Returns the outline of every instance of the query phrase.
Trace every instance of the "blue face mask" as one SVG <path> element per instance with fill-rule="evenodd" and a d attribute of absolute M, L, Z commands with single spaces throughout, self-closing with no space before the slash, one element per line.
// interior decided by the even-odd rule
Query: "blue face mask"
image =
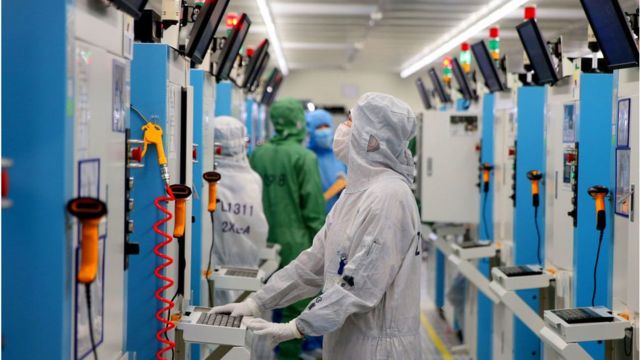
<path fill-rule="evenodd" d="M 323 129 L 315 130 L 314 135 L 314 140 L 318 147 L 325 149 L 331 149 L 332 147 L 333 137 L 333 133 L 331 129 L 329 128 L 325 128 Z"/>

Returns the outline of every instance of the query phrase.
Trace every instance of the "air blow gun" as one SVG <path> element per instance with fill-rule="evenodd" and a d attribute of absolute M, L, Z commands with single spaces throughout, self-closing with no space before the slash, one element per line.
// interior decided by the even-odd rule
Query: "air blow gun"
<path fill-rule="evenodd" d="M 160 167 L 160 171 L 161 177 L 164 183 L 168 186 L 170 181 L 170 177 L 167 160 L 164 150 L 162 139 L 163 131 L 161 127 L 157 124 L 151 122 L 147 122 L 142 128 L 144 135 L 144 142 L 142 154 L 142 158 L 145 155 L 149 144 L 154 144 L 156 147 L 158 155 L 158 163 Z"/>

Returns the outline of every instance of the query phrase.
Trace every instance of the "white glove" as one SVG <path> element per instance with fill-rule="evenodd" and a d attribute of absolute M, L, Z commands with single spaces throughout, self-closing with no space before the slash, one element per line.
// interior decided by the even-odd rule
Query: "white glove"
<path fill-rule="evenodd" d="M 286 341 L 298 338 L 302 338 L 302 335 L 297 328 L 295 319 L 287 323 L 273 323 L 260 318 L 255 318 L 246 322 L 247 329 L 253 330 L 255 335 L 266 336 L 271 346 L 274 347 L 280 343 Z"/>
<path fill-rule="evenodd" d="M 249 298 L 239 303 L 232 303 L 220 306 L 213 307 L 208 313 L 220 313 L 229 314 L 232 316 L 252 316 L 256 317 L 262 315 L 259 307 L 255 300 Z"/>

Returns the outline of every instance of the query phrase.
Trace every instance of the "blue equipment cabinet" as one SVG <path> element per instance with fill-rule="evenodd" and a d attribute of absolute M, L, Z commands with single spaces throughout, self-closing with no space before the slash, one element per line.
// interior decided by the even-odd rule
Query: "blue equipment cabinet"
<path fill-rule="evenodd" d="M 615 188 L 615 140 L 611 122 L 613 110 L 614 84 L 612 74 L 582 74 L 580 80 L 580 102 L 578 136 L 579 145 L 578 162 L 578 219 L 574 234 L 574 281 L 575 307 L 591 306 L 591 302 L 595 259 L 598 245 L 598 232 L 596 228 L 596 219 L 595 202 L 587 193 L 588 188 L 595 185 L 605 185 L 611 190 Z M 597 274 L 597 291 L 595 301 L 596 306 L 612 307 L 612 269 L 614 209 L 613 204 L 613 196 L 608 196 L 605 201 L 607 216 Z M 604 359 L 604 344 L 590 343 L 581 344 L 594 359 Z"/>
<path fill-rule="evenodd" d="M 488 360 L 492 358 L 493 309 L 493 302 L 478 290 L 477 299 L 478 304 L 477 333 L 477 352 L 476 356 L 478 360 Z M 496 98 L 494 94 L 486 94 L 483 96 L 482 109 L 482 131 L 480 161 L 482 163 L 494 164 L 494 110 Z M 489 240 L 493 241 L 493 201 L 493 194 L 494 190 L 493 183 L 494 174 L 491 172 L 490 177 L 489 190 L 487 193 L 481 192 L 480 201 L 480 217 L 478 231 L 479 231 L 478 238 L 484 240 Z M 490 268 L 489 259 L 483 258 L 478 261 L 478 267 L 481 273 L 488 278 L 490 277 Z"/>
<path fill-rule="evenodd" d="M 518 107 L 517 131 L 516 138 L 517 169 L 516 176 L 516 205 L 514 211 L 514 263 L 518 265 L 537 264 L 538 260 L 537 251 L 544 263 L 544 211 L 545 207 L 544 184 L 541 183 L 540 205 L 538 209 L 537 222 L 540 238 L 540 245 L 536 234 L 532 201 L 531 183 L 527 176 L 528 172 L 532 170 L 544 172 L 546 168 L 545 163 L 544 129 L 546 96 L 547 88 L 540 86 L 525 86 L 518 89 L 517 99 Z M 514 359 L 540 359 L 542 350 L 539 338 L 518 318 L 514 316 L 514 332 L 513 336 L 514 352 Z M 533 309 L 537 312 L 540 306 L 538 289 L 516 291 L 518 295 Z"/>
<path fill-rule="evenodd" d="M 156 123 L 163 129 L 163 141 L 171 178 L 171 184 L 183 184 L 191 186 L 192 182 L 191 154 L 192 148 L 191 118 L 192 114 L 191 93 L 189 82 L 189 62 L 176 50 L 165 44 L 134 44 L 134 60 L 131 66 L 131 103 L 148 121 Z M 150 144 L 142 162 L 143 168 L 131 168 L 130 175 L 135 182 L 130 194 L 137 204 L 130 215 L 136 227 L 131 236 L 131 241 L 140 244 L 140 254 L 129 260 L 127 323 L 127 350 L 136 353 L 138 359 L 153 359 L 161 344 L 156 340 L 156 333 L 163 326 L 156 318 L 156 312 L 164 306 L 153 294 L 166 283 L 154 276 L 154 269 L 165 262 L 154 254 L 154 246 L 165 239 L 152 229 L 154 223 L 166 217 L 154 205 L 154 199 L 165 194 L 165 186 L 161 179 L 156 147 Z M 175 284 L 164 292 L 164 297 L 170 299 L 177 290 L 178 247 L 174 238 L 172 243 L 161 251 L 174 259 L 174 264 L 164 271 L 165 275 L 173 279 Z M 146 123 L 136 111 L 131 111 L 130 139 L 143 139 L 142 126 Z M 190 258 L 191 229 L 187 221 L 185 237 L 186 249 L 186 259 Z M 189 267 L 185 272 L 186 300 L 189 298 Z M 160 227 L 170 235 L 173 231 L 173 220 Z M 186 218 L 191 219 L 190 200 L 188 202 Z M 173 203 L 162 204 L 173 212 Z"/>

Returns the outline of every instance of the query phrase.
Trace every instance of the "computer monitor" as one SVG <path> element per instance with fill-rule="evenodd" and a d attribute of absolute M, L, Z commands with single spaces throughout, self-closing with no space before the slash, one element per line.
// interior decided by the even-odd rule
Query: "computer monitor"
<path fill-rule="evenodd" d="M 558 77 L 545 42 L 534 19 L 530 19 L 516 26 L 517 31 L 525 51 L 537 77 L 537 81 L 538 85 L 549 84 L 553 84 L 558 81 Z"/>
<path fill-rule="evenodd" d="M 187 47 L 186 54 L 194 64 L 201 64 L 203 60 L 226 10 L 229 0 L 207 0 L 197 16 L 196 21 L 191 30 Z"/>
<path fill-rule="evenodd" d="M 423 81 L 421 78 L 417 78 L 415 82 L 418 91 L 420 96 L 423 103 L 424 108 L 427 110 L 432 109 L 433 107 L 428 91 L 425 86 Z"/>
<path fill-rule="evenodd" d="M 135 19 L 139 19 L 145 7 L 148 0 L 110 0 L 119 9 L 133 17 Z"/>
<path fill-rule="evenodd" d="M 258 87 L 260 83 L 260 79 L 262 76 L 269 62 L 270 57 L 270 53 L 266 53 L 265 57 L 263 58 L 262 62 L 259 67 L 257 74 L 252 82 L 247 89 L 251 92 L 255 92 Z"/>
<path fill-rule="evenodd" d="M 259 71 L 265 56 L 268 56 L 269 42 L 267 39 L 263 39 L 254 53 L 251 57 L 248 65 L 246 69 L 245 74 L 243 81 L 242 88 L 249 89 L 250 86 L 254 81 Z"/>
<path fill-rule="evenodd" d="M 580 0 L 586 15 L 604 56 L 610 69 L 617 69 L 631 67 L 635 67 L 639 65 L 639 56 L 638 47 L 635 42 L 632 32 L 627 22 L 624 14 L 617 0 Z"/>
<path fill-rule="evenodd" d="M 464 99 L 470 101 L 475 99 L 476 97 L 469 84 L 468 79 L 459 62 L 457 58 L 453 58 L 453 62 L 452 67 L 454 77 L 460 88 L 460 92 L 461 92 Z"/>
<path fill-rule="evenodd" d="M 265 86 L 260 103 L 269 106 L 272 104 L 276 96 L 283 78 L 282 74 L 278 68 L 274 68 L 271 73 Z"/>
<path fill-rule="evenodd" d="M 236 26 L 232 30 L 225 43 L 217 62 L 217 70 L 215 76 L 217 81 L 227 80 L 232 69 L 237 56 L 246 37 L 250 26 L 251 26 L 251 21 L 247 14 L 243 12 Z"/>
<path fill-rule="evenodd" d="M 495 63 L 492 59 L 486 46 L 484 41 L 480 41 L 470 46 L 479 69 L 485 81 L 485 86 L 492 92 L 504 91 L 505 89 L 504 85 L 501 80 Z"/>
<path fill-rule="evenodd" d="M 451 102 L 451 99 L 449 95 L 446 91 L 442 81 L 438 75 L 435 68 L 431 68 L 428 72 L 432 85 L 436 92 L 442 104 Z"/>

